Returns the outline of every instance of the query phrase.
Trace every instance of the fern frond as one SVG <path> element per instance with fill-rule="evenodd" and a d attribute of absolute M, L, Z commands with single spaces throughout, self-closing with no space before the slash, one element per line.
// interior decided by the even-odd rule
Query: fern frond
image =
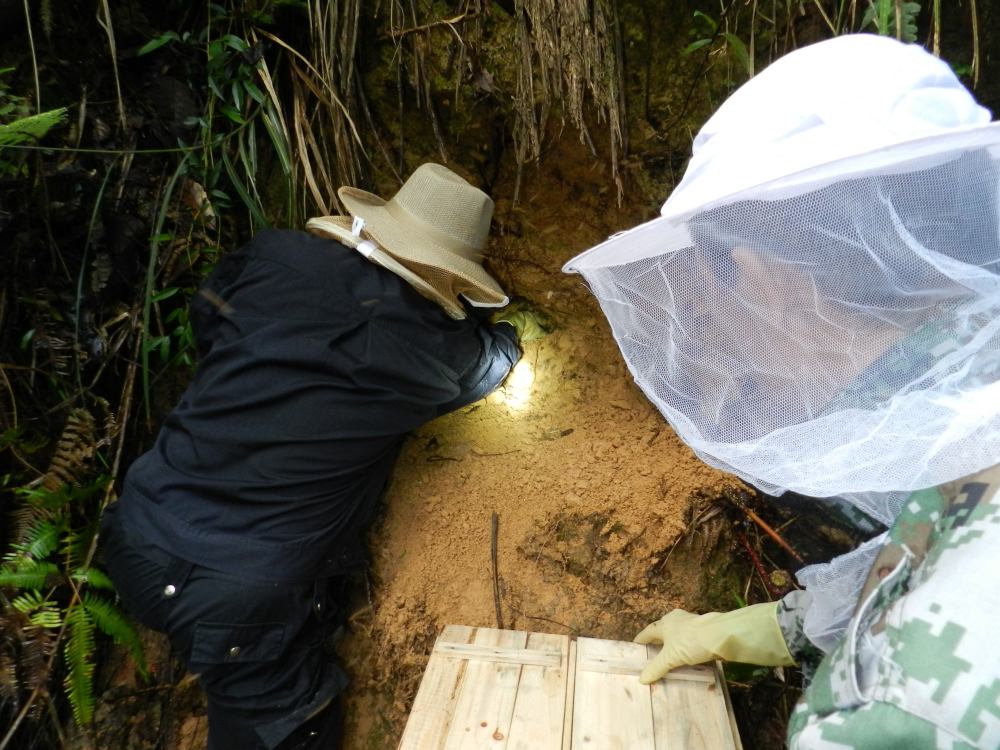
<path fill-rule="evenodd" d="M 38 591 L 27 591 L 17 596 L 11 601 L 11 605 L 16 611 L 29 616 L 38 610 L 48 607 L 54 607 L 55 603 L 50 600 L 46 599 L 42 593 Z"/>
<path fill-rule="evenodd" d="M 59 575 L 59 568 L 54 564 L 49 562 L 32 560 L 13 567 L 9 566 L 0 567 L 0 587 L 7 587 L 17 589 L 27 589 L 36 591 L 45 587 L 52 578 Z"/>
<path fill-rule="evenodd" d="M 77 568 L 72 575 L 73 580 L 96 589 L 111 591 L 115 590 L 114 584 L 104 572 L 95 566 L 91 566 L 87 568 Z"/>
<path fill-rule="evenodd" d="M 36 518 L 48 517 L 50 511 L 57 510 L 66 505 L 71 499 L 70 491 L 73 488 L 69 485 L 64 485 L 53 491 L 43 486 L 37 486 L 18 488 L 15 492 L 24 499 L 26 508 L 30 508 Z"/>
<path fill-rule="evenodd" d="M 39 519 L 27 532 L 23 538 L 18 540 L 13 546 L 25 557 L 34 560 L 43 560 L 47 558 L 57 549 L 60 537 L 67 526 L 67 518 L 59 519 Z"/>
<path fill-rule="evenodd" d="M 97 447 L 103 447 L 112 444 L 113 440 L 119 435 L 121 429 L 121 425 L 116 414 L 111 408 L 110 403 L 105 399 L 94 395 L 94 400 L 100 408 L 101 422 L 104 434 L 97 443 Z M 95 269 L 98 264 L 98 259 L 95 259 Z"/>
<path fill-rule="evenodd" d="M 87 409 L 78 408 L 71 411 L 50 463 L 49 468 L 42 480 L 42 485 L 53 492 L 65 484 L 76 484 L 94 453 L 96 446 L 96 427 L 94 418 Z"/>
<path fill-rule="evenodd" d="M 44 690 L 48 682 L 50 675 L 51 656 L 57 644 L 57 634 L 55 630 L 41 628 L 32 626 L 25 621 L 25 625 L 19 634 L 19 672 L 24 690 L 31 692 L 35 690 Z"/>
<path fill-rule="evenodd" d="M 110 600 L 88 593 L 83 596 L 84 605 L 98 629 L 110 637 L 117 643 L 129 649 L 140 673 L 145 680 L 148 675 L 142 643 L 138 633 L 132 624 L 121 610 Z"/>
<path fill-rule="evenodd" d="M 62 625 L 62 618 L 61 613 L 58 609 L 52 608 L 43 608 L 30 615 L 29 622 L 34 626 L 51 630 L 59 629 Z"/>
<path fill-rule="evenodd" d="M 63 484 L 54 490 L 42 486 L 20 488 L 14 491 L 22 497 L 37 517 L 48 517 L 54 512 L 62 510 L 71 503 L 84 503 L 105 489 L 110 479 L 102 474 L 90 482 L 81 486 L 70 484 Z"/>
<path fill-rule="evenodd" d="M 10 704 L 15 712 L 19 707 L 20 687 L 17 672 L 17 664 L 13 653 L 8 650 L 7 644 L 3 644 L 4 647 L 0 647 L 0 704 Z"/>
<path fill-rule="evenodd" d="M 12 599 L 11 604 L 13 609 L 27 616 L 30 625 L 41 628 L 56 630 L 62 626 L 62 612 L 55 602 L 45 598 L 40 591 L 27 591 Z"/>
<path fill-rule="evenodd" d="M 99 519 L 95 514 L 85 526 L 72 530 L 64 536 L 62 552 L 65 570 L 71 571 L 82 568 L 88 558 L 92 542 L 97 530 Z"/>
<path fill-rule="evenodd" d="M 30 529 L 46 518 L 47 514 L 41 509 L 27 501 L 10 513 L 9 538 L 15 542 L 28 538 Z M 16 556 L 16 551 L 8 551 L 4 556 L 5 561 Z M 23 497 L 26 493 L 15 491 Z"/>
<path fill-rule="evenodd" d="M 73 711 L 74 717 L 79 725 L 86 726 L 92 721 L 95 704 L 93 685 L 94 657 L 95 650 L 94 623 L 85 607 L 76 605 L 67 615 L 68 633 L 64 648 L 64 655 L 68 671 L 64 683 L 65 690 Z"/>
<path fill-rule="evenodd" d="M 0 147 L 19 144 L 28 141 L 39 139 L 45 135 L 50 129 L 66 118 L 67 108 L 60 108 L 21 118 L 6 124 L 0 124 Z"/>

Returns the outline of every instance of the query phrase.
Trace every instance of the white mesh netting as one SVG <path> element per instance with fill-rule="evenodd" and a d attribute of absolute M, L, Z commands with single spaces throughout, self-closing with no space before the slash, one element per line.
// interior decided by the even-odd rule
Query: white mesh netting
<path fill-rule="evenodd" d="M 1000 462 L 1000 165 L 1000 129 L 943 62 L 917 46 L 865 34 L 842 36 L 793 51 L 736 90 L 700 130 L 684 178 L 663 207 L 662 216 L 571 259 L 564 270 L 582 273 L 599 300 L 634 377 L 681 437 L 706 461 L 776 495 L 788 489 L 813 497 L 840 497 L 884 524 L 891 526 L 907 493 L 966 476 Z M 878 544 L 873 542 L 823 566 L 813 566 L 799 574 L 814 598 L 805 629 L 817 644 L 830 646 L 848 617 Z"/>
<path fill-rule="evenodd" d="M 887 534 L 881 534 L 848 553 L 823 564 L 809 565 L 796 572 L 796 579 L 811 593 L 811 602 L 806 612 L 803 624 L 803 632 L 814 644 L 825 652 L 831 651 L 839 641 L 854 611 L 857 594 L 862 587 Z"/>
<path fill-rule="evenodd" d="M 855 505 L 887 523 L 895 516 L 884 494 L 937 485 L 997 463 L 1000 434 L 1000 393 L 995 383 L 1000 365 L 1000 245 L 998 241 L 998 162 L 982 147 L 927 169 L 847 179 L 804 194 L 776 200 L 743 200 L 694 215 L 684 225 L 690 245 L 624 263 L 578 267 L 601 304 L 635 379 L 680 435 L 705 460 L 775 494 L 787 489 L 818 497 L 848 494 Z"/>

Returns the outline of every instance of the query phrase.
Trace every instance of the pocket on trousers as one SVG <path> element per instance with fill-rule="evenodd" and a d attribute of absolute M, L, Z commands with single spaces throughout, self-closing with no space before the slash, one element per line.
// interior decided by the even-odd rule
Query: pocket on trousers
<path fill-rule="evenodd" d="M 164 614 L 161 606 L 164 602 L 162 591 L 163 566 L 145 556 L 129 539 L 126 533 L 117 525 L 108 524 L 102 529 L 103 565 L 115 587 L 116 592 L 130 615 L 145 626 L 161 632 L 165 630 Z"/>
<path fill-rule="evenodd" d="M 192 664 L 242 664 L 271 661 L 279 658 L 283 651 L 286 626 L 281 623 L 236 624 L 224 623 L 198 622 L 195 626 L 190 658 Z"/>

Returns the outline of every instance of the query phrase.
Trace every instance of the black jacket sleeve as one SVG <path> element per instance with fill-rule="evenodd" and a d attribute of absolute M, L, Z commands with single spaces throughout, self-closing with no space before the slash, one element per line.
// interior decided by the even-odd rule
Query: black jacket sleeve
<path fill-rule="evenodd" d="M 476 329 L 482 345 L 482 351 L 479 361 L 465 374 L 460 382 L 462 391 L 457 398 L 439 408 L 438 415 L 446 414 L 483 398 L 500 386 L 521 356 L 521 352 L 517 345 L 515 328 L 508 323 L 488 324 L 483 323 Z"/>

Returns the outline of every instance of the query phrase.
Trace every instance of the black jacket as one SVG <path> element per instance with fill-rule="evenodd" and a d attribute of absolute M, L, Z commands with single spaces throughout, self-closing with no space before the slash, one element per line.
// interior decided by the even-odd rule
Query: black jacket
<path fill-rule="evenodd" d="M 491 326 L 468 319 L 456 322 L 399 278 L 339 243 L 294 231 L 265 231 L 244 248 L 222 259 L 191 305 L 200 362 L 189 388 L 166 420 L 152 449 L 134 462 L 126 477 L 119 509 L 125 527 L 142 540 L 193 563 L 258 580 L 309 580 L 343 572 L 361 563 L 362 534 L 370 522 L 405 434 L 435 417 L 480 399 L 500 384 L 520 355 L 510 325 Z"/>

